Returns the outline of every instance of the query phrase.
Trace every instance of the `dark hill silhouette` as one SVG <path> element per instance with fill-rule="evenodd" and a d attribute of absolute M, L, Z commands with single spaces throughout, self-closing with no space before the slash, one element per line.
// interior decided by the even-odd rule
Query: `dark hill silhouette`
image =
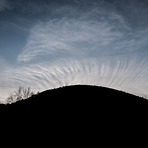
<path fill-rule="evenodd" d="M 145 99 L 140 97 L 136 96 L 120 91 L 119 91 L 112 89 L 103 87 L 84 85 L 77 85 L 73 86 L 68 86 L 56 89 L 49 90 L 42 92 L 37 95 L 32 96 L 32 97 L 25 100 L 19 101 L 15 103 L 6 105 L 0 105 L 0 109 L 5 111 L 8 112 L 21 112 L 26 113 L 37 112 L 41 113 L 42 112 L 46 113 L 54 110 L 56 112 L 60 111 L 61 112 L 68 112 L 90 110 L 90 111 L 95 110 L 97 111 L 102 109 L 110 109 L 110 111 L 116 110 L 117 111 L 121 110 L 119 111 L 136 110 L 141 108 L 143 109 L 147 109 L 148 107 L 148 100 Z"/>
<path fill-rule="evenodd" d="M 38 143 L 42 137 L 46 138 L 47 144 L 50 145 L 50 139 L 49 134 L 53 139 L 58 136 L 60 140 L 66 138 L 66 144 L 68 140 L 72 143 L 80 141 L 81 143 L 85 143 L 88 145 L 89 140 L 91 147 L 95 140 L 98 144 L 98 139 L 100 137 L 106 141 L 107 136 L 109 141 L 112 137 L 116 144 L 121 135 L 127 137 L 129 135 L 129 139 L 133 136 L 130 136 L 129 131 L 133 133 L 137 132 L 137 128 L 139 127 L 139 132 L 147 120 L 148 100 L 129 94 L 119 91 L 103 87 L 79 85 L 75 86 L 69 86 L 61 88 L 46 91 L 42 92 L 37 95 L 31 97 L 26 100 L 19 101 L 13 104 L 4 105 L 0 105 L 0 110 L 1 128 L 7 127 L 3 129 L 10 129 L 14 128 L 12 134 L 15 138 L 16 128 L 22 134 L 27 134 L 24 136 L 30 136 L 31 142 L 34 137 L 36 143 Z M 19 138 L 20 134 L 18 134 L 17 139 Z M 5 117 L 1 118 L 3 114 Z M 125 139 L 123 138 L 123 144 Z M 55 143 L 58 141 L 56 139 Z M 46 141 L 42 142 L 42 144 Z M 92 141 L 91 143 L 90 138 Z"/>

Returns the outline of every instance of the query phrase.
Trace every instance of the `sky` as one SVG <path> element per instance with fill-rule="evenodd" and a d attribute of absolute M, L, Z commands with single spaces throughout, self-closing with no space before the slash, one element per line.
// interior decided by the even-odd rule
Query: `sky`
<path fill-rule="evenodd" d="M 148 0 L 63 0 L 0 0 L 0 100 L 4 102 L 10 94 L 20 86 L 29 87 L 35 92 L 64 86 L 81 84 L 94 85 L 112 88 L 120 90 L 140 96 L 148 98 Z"/>

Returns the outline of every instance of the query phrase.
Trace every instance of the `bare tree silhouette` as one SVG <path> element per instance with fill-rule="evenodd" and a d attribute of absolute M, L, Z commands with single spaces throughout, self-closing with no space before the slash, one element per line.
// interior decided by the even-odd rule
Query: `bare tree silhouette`
<path fill-rule="evenodd" d="M 34 95 L 33 91 L 31 91 L 30 87 L 26 88 L 22 87 L 19 87 L 16 91 L 15 90 L 13 94 L 9 94 L 11 95 L 6 99 L 6 102 L 10 104 L 14 102 L 20 101 L 21 100 L 26 99 L 32 96 L 33 95 Z"/>

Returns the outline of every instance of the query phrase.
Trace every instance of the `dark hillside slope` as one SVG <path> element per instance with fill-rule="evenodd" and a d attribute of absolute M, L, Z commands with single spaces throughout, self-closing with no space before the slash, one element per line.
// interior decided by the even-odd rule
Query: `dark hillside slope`
<path fill-rule="evenodd" d="M 20 101 L 16 103 L 7 105 L 0 105 L 0 110 L 1 128 L 5 127 L 9 129 L 15 129 L 19 130 L 21 134 L 27 133 L 26 134 L 28 138 L 29 135 L 32 142 L 32 137 L 35 137 L 39 140 L 35 140 L 35 143 L 40 140 L 42 136 L 46 138 L 48 145 L 49 143 L 49 135 L 52 137 L 59 136 L 60 140 L 66 133 L 66 142 L 73 139 L 74 141 L 71 143 L 75 143 L 75 138 L 80 139 L 81 143 L 82 137 L 88 139 L 88 141 L 96 139 L 98 144 L 98 137 L 95 135 L 98 134 L 102 137 L 103 134 L 106 141 L 106 135 L 108 135 L 108 140 L 114 135 L 118 136 L 113 140 L 116 144 L 116 138 L 121 137 L 118 135 L 128 135 L 129 131 L 136 131 L 138 126 L 140 131 L 145 123 L 147 128 L 148 104 L 148 100 L 115 90 L 112 89 L 94 86 L 87 86 L 79 85 L 77 86 L 69 86 L 61 88 L 50 90 L 45 91 L 26 100 Z M 32 132 L 33 136 L 29 134 Z M 13 134 L 16 134 L 14 130 Z M 95 142 L 91 142 L 91 144 Z M 141 125 L 138 124 L 141 123 Z"/>
<path fill-rule="evenodd" d="M 74 112 L 87 111 L 93 111 L 104 110 L 109 109 L 111 113 L 111 111 L 118 111 L 137 110 L 141 110 L 148 109 L 148 100 L 139 97 L 126 93 L 112 89 L 102 87 L 94 86 L 81 85 L 78 85 L 74 86 L 69 86 L 56 89 L 49 90 L 42 92 L 37 95 L 35 95 L 28 99 L 21 101 L 19 101 L 13 104 L 5 105 L 0 105 L 0 110 L 13 113 L 14 112 L 19 113 L 17 112 L 30 113 L 45 113 L 43 114 L 50 112 L 64 112 L 66 113 L 76 111 Z"/>

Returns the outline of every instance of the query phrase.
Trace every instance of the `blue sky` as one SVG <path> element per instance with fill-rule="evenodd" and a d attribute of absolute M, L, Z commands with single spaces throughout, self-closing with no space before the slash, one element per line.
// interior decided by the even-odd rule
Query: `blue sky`
<path fill-rule="evenodd" d="M 0 100 L 5 100 L 18 86 L 31 87 L 35 92 L 67 85 L 80 84 L 88 84 L 108 87 L 117 89 L 148 98 L 148 24 L 148 1 L 144 0 L 60 0 L 0 0 L 0 70 Z"/>

